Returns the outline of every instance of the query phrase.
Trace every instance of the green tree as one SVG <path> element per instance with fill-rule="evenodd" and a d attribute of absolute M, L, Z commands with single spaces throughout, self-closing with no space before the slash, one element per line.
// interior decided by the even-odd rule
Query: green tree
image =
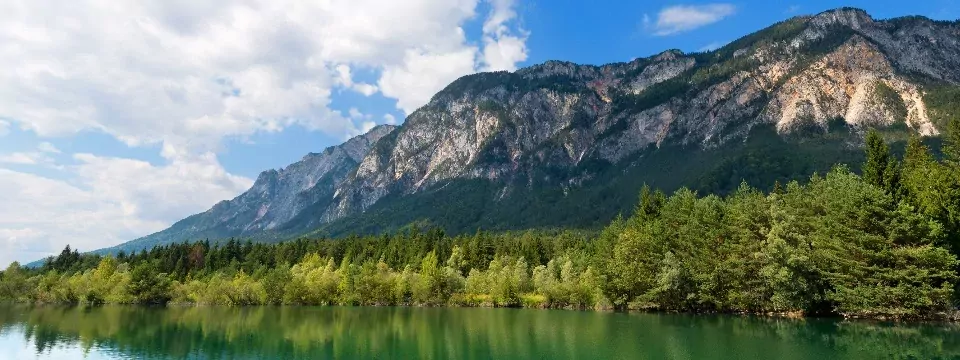
<path fill-rule="evenodd" d="M 157 264 L 153 262 L 146 262 L 136 266 L 131 273 L 131 279 L 127 289 L 129 293 L 137 303 L 144 304 L 166 304 L 170 299 L 170 294 L 171 282 L 166 273 L 159 273 Z"/>
<path fill-rule="evenodd" d="M 417 302 L 425 304 L 436 304 L 440 302 L 442 298 L 442 292 L 443 274 L 435 251 L 430 251 L 423 259 L 420 264 L 419 279 L 415 285 L 413 291 L 414 298 Z"/>
<path fill-rule="evenodd" d="M 879 132 L 875 130 L 871 129 L 866 136 L 866 160 L 862 167 L 863 179 L 868 183 L 886 191 L 892 195 L 898 196 L 900 193 L 900 169 L 899 165 L 892 157 L 888 146 Z"/>
<path fill-rule="evenodd" d="M 960 171 L 960 115 L 948 121 L 946 130 L 944 133 L 944 139 L 943 152 L 946 163 L 956 171 Z"/>
<path fill-rule="evenodd" d="M 285 288 L 286 284 L 290 283 L 292 277 L 288 266 L 284 264 L 278 264 L 273 269 L 267 270 L 265 275 L 261 278 L 261 282 L 264 288 L 266 294 L 265 303 L 273 305 L 282 305 L 285 292 Z"/>
<path fill-rule="evenodd" d="M 937 221 L 944 226 L 945 233 L 942 240 L 954 254 L 960 254 L 960 172 L 946 164 L 938 163 L 928 147 L 924 145 L 919 137 L 914 136 L 909 139 L 904 157 L 903 185 L 905 198 L 917 211 Z"/>
<path fill-rule="evenodd" d="M 18 262 L 12 262 L 0 275 L 0 300 L 23 301 L 27 300 L 29 295 L 32 291 L 26 271 L 22 268 Z"/>

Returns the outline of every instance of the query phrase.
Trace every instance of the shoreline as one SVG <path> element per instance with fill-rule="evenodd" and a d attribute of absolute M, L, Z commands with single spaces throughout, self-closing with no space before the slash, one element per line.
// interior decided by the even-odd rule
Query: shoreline
<path fill-rule="evenodd" d="M 864 316 L 846 316 L 839 314 L 805 314 L 800 311 L 778 312 L 711 311 L 682 311 L 639 308 L 615 309 L 611 307 L 591 307 L 587 308 L 565 307 L 540 307 L 481 305 L 437 304 L 324 304 L 266 304 L 234 305 L 199 303 L 172 302 L 165 304 L 111 303 L 98 304 L 0 301 L 0 304 L 42 307 L 89 308 L 119 306 L 123 307 L 166 308 L 283 308 L 409 308 L 458 308 L 535 310 L 549 310 L 579 312 L 676 315 L 699 316 L 728 316 L 732 317 L 778 319 L 801 321 L 811 319 L 863 322 L 875 322 L 895 324 L 960 324 L 960 309 L 948 314 L 944 313 L 936 316 L 896 318 L 887 316 L 868 317 Z"/>

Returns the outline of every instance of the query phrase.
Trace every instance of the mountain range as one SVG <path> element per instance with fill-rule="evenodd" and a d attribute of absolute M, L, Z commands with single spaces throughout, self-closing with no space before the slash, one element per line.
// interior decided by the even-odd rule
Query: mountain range
<path fill-rule="evenodd" d="M 630 211 L 644 183 L 667 191 L 685 186 L 707 193 L 726 193 L 744 182 L 761 187 L 805 177 L 839 163 L 859 164 L 864 130 L 875 127 L 896 144 L 914 132 L 935 143 L 948 117 L 960 115 L 960 22 L 942 22 L 914 16 L 879 21 L 860 9 L 845 8 L 783 21 L 713 51 L 697 53 L 668 50 L 651 57 L 599 66 L 552 61 L 511 72 L 489 72 L 465 76 L 450 84 L 398 126 L 381 125 L 342 144 L 308 155 L 283 169 L 264 171 L 246 193 L 178 222 L 164 230 L 100 252 L 133 251 L 176 242 L 236 237 L 275 242 L 301 236 L 338 236 L 396 231 L 412 225 L 440 227 L 450 232 L 560 227 L 592 228 Z"/>

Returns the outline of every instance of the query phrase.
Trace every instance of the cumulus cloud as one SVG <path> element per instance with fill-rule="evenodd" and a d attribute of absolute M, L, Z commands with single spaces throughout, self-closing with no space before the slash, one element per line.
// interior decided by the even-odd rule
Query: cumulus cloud
<path fill-rule="evenodd" d="M 644 25 L 651 30 L 655 36 L 667 36 L 690 31 L 707 25 L 712 24 L 732 15 L 736 12 L 736 8 L 733 4 L 719 3 L 714 4 L 696 5 L 679 5 L 663 8 L 653 21 L 648 15 L 644 15 Z"/>
<path fill-rule="evenodd" d="M 33 165 L 44 162 L 47 160 L 42 154 L 34 152 L 13 152 L 15 153 L 4 154 L 0 154 L 0 163 L 12 164 L 25 165 Z"/>
<path fill-rule="evenodd" d="M 19 190 L 4 192 L 0 197 L 0 250 L 0 264 L 4 265 L 15 260 L 22 262 L 36 260 L 58 252 L 67 244 L 84 251 L 110 246 L 161 230 L 185 215 L 203 211 L 218 201 L 234 197 L 252 185 L 252 180 L 227 173 L 211 154 L 188 158 L 179 158 L 168 165 L 155 166 L 143 161 L 86 154 L 75 154 L 77 164 L 67 168 L 76 176 L 75 181 L 66 181 L 0 168 L 0 188 Z"/>
<path fill-rule="evenodd" d="M 96 230 L 89 231 L 96 221 L 110 221 L 117 225 L 123 225 L 111 219 L 97 217 L 91 218 L 90 214 L 96 212 L 109 213 L 110 209 L 99 207 L 100 203 L 88 193 L 68 184 L 33 175 L 0 168 L 0 187 L 18 191 L 4 191 L 0 197 L 0 232 L 0 264 L 5 265 L 15 260 L 23 261 L 38 259 L 52 252 L 54 246 L 55 238 L 68 239 L 75 243 L 110 234 L 95 234 Z M 73 211 L 63 211 L 69 208 Z"/>
<path fill-rule="evenodd" d="M 54 159 L 49 156 L 51 154 L 59 154 L 60 150 L 48 142 L 42 142 L 37 145 L 36 151 L 30 151 L 16 152 L 4 154 L 0 154 L 0 163 L 6 164 L 29 165 L 45 165 L 54 166 Z"/>
<path fill-rule="evenodd" d="M 41 152 L 45 153 L 58 154 L 62 152 L 56 147 L 52 144 L 48 142 L 42 142 L 38 144 L 37 149 Z"/>
<path fill-rule="evenodd" d="M 511 71 L 516 70 L 516 64 L 527 59 L 527 53 L 526 42 L 528 33 L 521 29 L 515 30 L 507 25 L 517 17 L 515 9 L 516 5 L 513 0 L 491 0 L 491 11 L 483 25 L 484 38 L 483 59 L 486 65 L 484 70 L 491 71 L 504 70 Z"/>
<path fill-rule="evenodd" d="M 356 125 L 358 129 L 356 133 L 350 134 L 343 137 L 346 139 L 353 136 L 362 134 L 368 132 L 378 124 L 373 120 L 373 115 L 369 114 L 365 114 L 360 111 L 356 108 L 349 108 L 348 113 L 350 118 Z"/>
<path fill-rule="evenodd" d="M 426 102 L 431 95 L 454 78 L 484 69 L 516 69 L 516 63 L 526 59 L 525 33 L 514 31 L 516 15 L 512 1 L 490 0 L 491 10 L 483 24 L 483 50 L 467 40 L 462 25 L 475 17 L 479 0 L 417 0 L 400 2 L 384 0 L 334 0 L 320 3 L 295 0 L 240 0 L 213 4 L 162 0 L 114 3 L 80 0 L 67 5 L 55 0 L 13 0 L 0 4 L 0 36 L 8 46 L 0 46 L 0 115 L 41 136 L 66 136 L 85 130 L 104 131 L 132 146 L 169 142 L 196 152 L 215 151 L 223 138 L 278 131 L 295 124 L 336 135 L 357 132 L 356 124 L 330 107 L 332 89 L 344 88 L 369 96 L 379 92 L 397 100 L 397 107 L 409 112 Z M 350 72 L 352 65 L 372 69 L 379 75 L 378 85 L 354 81 Z"/>
<path fill-rule="evenodd" d="M 384 123 L 388 124 L 393 125 L 397 123 L 396 117 L 394 115 L 390 114 L 385 114 L 383 117 L 383 119 Z"/>
<path fill-rule="evenodd" d="M 366 96 L 370 96 L 374 94 L 378 91 L 377 87 L 373 85 L 359 82 L 353 82 L 350 66 L 343 64 L 336 66 L 336 83 L 341 86 L 350 89 Z"/>
<path fill-rule="evenodd" d="M 431 97 L 449 83 L 466 74 L 474 72 L 476 48 L 466 48 L 456 52 L 434 53 L 418 50 L 411 50 L 406 53 L 403 65 L 389 67 L 385 69 L 378 85 L 381 90 L 386 96 L 398 99 L 397 107 L 409 114 L 428 102 Z"/>
<path fill-rule="evenodd" d="M 230 174 L 223 169 L 212 152 L 196 156 L 176 157 L 169 165 L 156 166 L 144 161 L 122 158 L 98 156 L 90 154 L 74 154 L 74 158 L 79 164 L 74 167 L 82 185 L 101 200 L 115 204 L 121 209 L 124 216 L 145 221 L 168 223 L 178 220 L 186 214 L 191 214 L 206 210 L 209 206 L 221 200 L 232 198 L 250 187 L 254 181 L 247 178 Z"/>
<path fill-rule="evenodd" d="M 454 47 L 441 50 L 427 47 L 418 47 L 405 50 L 401 64 L 385 66 L 377 86 L 385 96 L 397 99 L 397 107 L 409 114 L 428 102 L 432 96 L 452 81 L 464 75 L 481 71 L 516 70 L 517 64 L 527 59 L 526 41 L 529 33 L 517 26 L 516 5 L 513 0 L 488 0 L 490 8 L 482 27 L 482 47 L 468 46 L 462 28 L 458 28 L 456 35 L 459 39 L 453 42 L 460 44 Z"/>
<path fill-rule="evenodd" d="M 161 148 L 161 164 L 101 154 L 70 154 L 73 165 L 56 164 L 53 157 L 61 151 L 46 141 L 33 150 L 0 155 L 0 163 L 59 167 L 68 181 L 1 169 L 0 187 L 25 190 L 0 198 L 0 251 L 57 251 L 68 242 L 84 250 L 111 245 L 157 231 L 182 218 L 244 191 L 252 181 L 229 173 L 217 161 L 226 139 L 243 138 L 259 133 L 279 132 L 294 126 L 343 138 L 369 130 L 377 122 L 361 108 L 345 112 L 336 110 L 332 94 L 343 90 L 395 99 L 397 108 L 409 113 L 426 103 L 434 93 L 460 76 L 484 70 L 512 70 L 527 57 L 527 32 L 521 29 L 513 0 L 333 0 L 320 2 L 296 0 L 231 0 L 222 2 L 150 0 L 132 2 L 13 0 L 0 2 L 0 117 L 0 136 L 14 125 L 45 140 L 88 132 L 105 133 L 132 147 L 153 146 Z M 467 36 L 463 25 L 474 20 L 484 21 L 480 33 Z M 360 68 L 377 80 L 359 81 L 354 73 Z M 477 14 L 481 2 L 489 3 L 489 12 Z M 391 114 L 382 121 L 397 123 Z"/>

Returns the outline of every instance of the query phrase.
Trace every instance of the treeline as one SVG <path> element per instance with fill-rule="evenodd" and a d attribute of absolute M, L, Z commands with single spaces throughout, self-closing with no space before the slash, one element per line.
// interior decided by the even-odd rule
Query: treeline
<path fill-rule="evenodd" d="M 415 229 L 392 235 L 296 241 L 273 244 L 241 242 L 178 244 L 115 257 L 84 256 L 68 248 L 37 270 L 25 269 L 14 262 L 0 276 L 0 298 L 24 302 L 92 304 L 112 303 L 249 305 L 270 304 L 311 305 L 438 305 L 558 308 L 656 309 L 668 311 L 809 314 L 837 314 L 853 317 L 894 318 L 927 318 L 951 316 L 957 291 L 960 244 L 960 121 L 951 122 L 938 160 L 918 137 L 911 138 L 901 159 L 891 153 L 879 132 L 868 133 L 862 176 L 841 165 L 823 176 L 814 174 L 806 183 L 777 184 L 769 194 L 744 185 L 728 196 L 701 196 L 684 188 L 670 195 L 644 188 L 632 217 L 616 219 L 598 235 L 574 232 L 529 232 L 448 236 L 439 230 L 420 231 Z"/>

